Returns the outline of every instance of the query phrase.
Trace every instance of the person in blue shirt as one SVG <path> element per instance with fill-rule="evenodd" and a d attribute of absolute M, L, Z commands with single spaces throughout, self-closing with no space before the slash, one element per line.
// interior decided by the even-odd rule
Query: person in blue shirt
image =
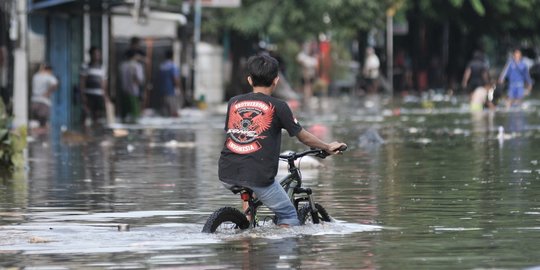
<path fill-rule="evenodd" d="M 530 76 L 528 67 L 522 59 L 522 54 L 520 49 L 515 49 L 513 52 L 512 58 L 505 66 L 502 72 L 499 77 L 499 83 L 503 83 L 506 78 L 508 81 L 508 89 L 507 96 L 506 107 L 509 108 L 513 105 L 517 105 L 521 104 L 523 97 L 529 94 L 532 88 L 532 81 Z"/>
<path fill-rule="evenodd" d="M 178 96 L 181 94 L 180 89 L 180 71 L 178 67 L 173 60 L 173 54 L 172 50 L 167 50 L 165 53 L 165 60 L 160 64 L 159 79 L 160 84 L 159 87 L 159 93 L 163 98 L 163 109 L 162 111 L 164 116 L 177 117 L 179 116 L 178 111 L 179 106 L 178 101 Z"/>

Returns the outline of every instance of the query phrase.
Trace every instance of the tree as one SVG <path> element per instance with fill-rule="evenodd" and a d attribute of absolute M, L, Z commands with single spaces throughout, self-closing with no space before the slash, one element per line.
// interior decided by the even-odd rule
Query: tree
<path fill-rule="evenodd" d="M 203 32 L 206 36 L 218 36 L 227 33 L 234 37 L 244 37 L 244 43 L 252 43 L 257 40 L 261 40 L 280 45 L 279 49 L 289 66 L 294 67 L 294 57 L 301 48 L 300 44 L 307 40 L 317 40 L 320 33 L 325 33 L 342 37 L 345 42 L 358 38 L 358 33 L 362 31 L 366 32 L 373 27 L 383 27 L 385 10 L 396 1 L 390 0 L 376 1 L 366 0 L 243 0 L 241 7 L 233 9 L 204 9 Z M 246 51 L 245 44 L 236 44 L 241 41 L 237 39 L 230 43 L 233 54 L 233 73 L 237 72 L 239 52 L 252 53 L 250 50 Z M 291 74 L 295 74 L 295 68 L 288 69 Z M 235 50 L 235 46 L 241 46 L 245 48 Z M 233 85 L 232 89 L 238 89 L 239 85 Z"/>
<path fill-rule="evenodd" d="M 439 48 L 446 47 L 448 52 L 448 62 L 444 64 L 449 81 L 460 80 L 465 66 L 474 50 L 480 49 L 485 51 L 491 59 L 492 66 L 496 68 L 504 63 L 506 59 L 506 52 L 512 47 L 533 44 L 538 40 L 538 28 L 540 24 L 540 19 L 536 16 L 536 12 L 540 6 L 540 1 L 536 0 L 451 0 L 445 1 L 411 0 L 406 2 L 406 11 L 410 27 L 409 41 L 413 46 L 413 61 L 417 61 L 416 69 L 427 68 L 426 64 L 419 63 L 420 60 L 438 53 Z M 418 32 L 426 33 L 427 47 L 428 52 L 424 55 L 419 55 Z M 441 37 L 441 33 L 445 33 L 447 37 Z"/>
<path fill-rule="evenodd" d="M 443 1 L 421 0 L 385 0 L 379 1 L 361 0 L 243 0 L 241 7 L 233 9 L 204 9 L 203 33 L 218 36 L 229 31 L 238 37 L 242 37 L 253 42 L 259 40 L 268 41 L 275 44 L 298 44 L 304 40 L 315 39 L 321 33 L 329 33 L 335 41 L 338 37 L 343 44 L 356 40 L 361 48 L 367 44 L 365 37 L 370 29 L 378 29 L 384 32 L 386 12 L 392 7 L 399 7 L 401 15 L 405 13 L 410 26 L 408 35 L 401 40 L 413 57 L 415 69 L 429 70 L 429 57 L 442 55 L 445 72 L 451 77 L 460 76 L 465 64 L 473 50 L 486 44 L 494 49 L 493 55 L 504 55 L 505 50 L 526 41 L 532 44 L 538 39 L 539 17 L 535 15 L 540 6 L 540 0 L 449 0 Z M 289 60 L 293 53 L 284 58 Z M 296 51 L 300 46 L 293 46 Z"/>

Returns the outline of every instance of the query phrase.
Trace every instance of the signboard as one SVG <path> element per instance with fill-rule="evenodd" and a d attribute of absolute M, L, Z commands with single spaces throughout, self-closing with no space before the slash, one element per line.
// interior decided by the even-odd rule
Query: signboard
<path fill-rule="evenodd" d="M 409 26 L 408 21 L 404 20 L 400 20 L 402 21 L 394 21 L 393 24 L 393 34 L 396 35 L 407 35 L 409 31 Z"/>
<path fill-rule="evenodd" d="M 217 7 L 226 8 L 231 8 L 240 7 L 241 5 L 241 0 L 200 0 L 201 2 L 201 6 L 204 7 L 210 7 L 219 8 Z M 195 2 L 195 0 L 191 0 L 194 2 Z"/>

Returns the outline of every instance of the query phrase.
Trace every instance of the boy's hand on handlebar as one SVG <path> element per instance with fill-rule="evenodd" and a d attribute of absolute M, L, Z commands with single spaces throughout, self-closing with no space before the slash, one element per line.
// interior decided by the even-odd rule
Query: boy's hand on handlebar
<path fill-rule="evenodd" d="M 344 151 L 347 149 L 347 145 L 344 143 L 337 142 L 333 142 L 329 144 L 327 149 L 325 149 L 326 152 L 333 155 L 342 153 Z"/>

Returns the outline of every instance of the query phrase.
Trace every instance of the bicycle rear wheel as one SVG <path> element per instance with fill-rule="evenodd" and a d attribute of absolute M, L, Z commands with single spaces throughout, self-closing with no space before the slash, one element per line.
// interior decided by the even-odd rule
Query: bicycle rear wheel
<path fill-rule="evenodd" d="M 213 233 L 217 232 L 222 233 L 233 233 L 239 229 L 243 230 L 249 228 L 249 222 L 244 214 L 239 210 L 235 208 L 231 207 L 224 207 L 217 210 L 209 217 L 204 226 L 202 232 L 207 233 Z"/>
<path fill-rule="evenodd" d="M 298 218 L 300 222 L 301 225 L 310 224 L 317 224 L 321 221 L 327 222 L 331 222 L 331 219 L 325 208 L 321 205 L 317 203 L 315 203 L 315 208 L 316 206 L 317 212 L 315 216 L 312 209 L 311 204 L 307 204 L 300 208 L 298 212 Z"/>

